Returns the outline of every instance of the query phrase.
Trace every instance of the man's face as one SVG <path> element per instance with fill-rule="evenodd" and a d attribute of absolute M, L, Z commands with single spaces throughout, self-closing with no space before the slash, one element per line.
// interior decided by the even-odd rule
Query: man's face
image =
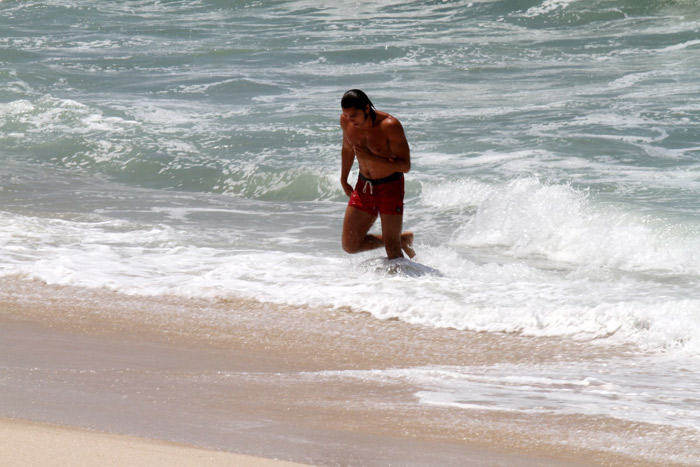
<path fill-rule="evenodd" d="M 342 109 L 343 114 L 353 126 L 358 127 L 362 127 L 365 123 L 369 116 L 368 108 L 364 110 L 355 108 L 348 108 L 346 109 Z"/>

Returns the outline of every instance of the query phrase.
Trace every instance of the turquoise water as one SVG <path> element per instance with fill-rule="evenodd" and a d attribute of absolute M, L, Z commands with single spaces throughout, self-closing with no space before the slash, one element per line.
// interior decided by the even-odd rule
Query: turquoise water
<path fill-rule="evenodd" d="M 26 280 L 116 290 L 130 294 L 255 299 L 269 303 L 349 309 L 427 326 L 591 340 L 592 345 L 630 344 L 641 353 L 668 354 L 677 362 L 700 357 L 700 27 L 700 8 L 695 1 L 610 0 L 396 1 L 47 1 L 0 1 L 0 274 Z M 378 107 L 402 120 L 412 151 L 413 170 L 408 174 L 404 226 L 416 232 L 417 261 L 440 274 L 391 274 L 378 251 L 350 257 L 341 250 L 339 238 L 346 199 L 340 187 L 340 96 L 349 88 L 363 88 Z M 689 401 L 684 423 L 700 425 Z"/>

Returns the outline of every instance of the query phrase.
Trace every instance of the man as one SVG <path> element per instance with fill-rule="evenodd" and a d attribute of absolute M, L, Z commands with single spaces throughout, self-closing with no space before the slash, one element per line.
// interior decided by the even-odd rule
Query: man
<path fill-rule="evenodd" d="M 416 255 L 412 247 L 413 236 L 411 232 L 402 233 L 404 185 L 404 174 L 410 171 L 410 150 L 401 123 L 394 117 L 384 112 L 376 110 L 366 94 L 362 90 L 353 89 L 345 93 L 341 100 L 342 113 L 340 123 L 343 133 L 341 172 L 341 184 L 345 192 L 350 198 L 345 214 L 342 237 L 342 248 L 349 253 L 356 253 L 384 246 L 389 259 L 401 258 L 404 252 L 411 258 Z M 355 159 L 359 166 L 359 177 L 354 190 L 347 180 Z M 382 235 L 367 234 L 379 215 L 381 218 Z"/>

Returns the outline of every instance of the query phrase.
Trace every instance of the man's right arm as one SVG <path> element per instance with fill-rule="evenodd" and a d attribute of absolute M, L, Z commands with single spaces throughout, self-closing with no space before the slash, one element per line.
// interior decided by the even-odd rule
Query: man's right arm
<path fill-rule="evenodd" d="M 340 179 L 341 185 L 347 196 L 350 197 L 352 193 L 353 189 L 347 180 L 353 165 L 355 157 L 354 150 L 346 138 L 344 128 L 343 129 L 343 140 L 341 152 L 341 175 Z M 341 122 L 341 127 L 343 127 L 342 120 Z"/>

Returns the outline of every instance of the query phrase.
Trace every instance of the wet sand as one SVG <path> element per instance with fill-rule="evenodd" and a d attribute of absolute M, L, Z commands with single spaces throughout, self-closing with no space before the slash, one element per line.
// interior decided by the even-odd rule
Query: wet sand
<path fill-rule="evenodd" d="M 536 339 L 413 326 L 396 321 L 379 321 L 365 314 L 336 310 L 301 309 L 243 302 L 131 297 L 116 293 L 52 286 L 12 278 L 0 280 L 0 416 L 88 429 L 93 437 L 99 432 L 119 434 L 253 456 L 317 465 L 521 465 L 655 465 L 646 460 L 610 451 L 592 443 L 585 447 L 567 441 L 575 436 L 644 436 L 648 426 L 600 417 L 566 416 L 548 417 L 518 413 L 471 411 L 419 404 L 413 387 L 383 381 L 318 376 L 327 372 L 453 364 L 458 365 L 600 357 L 607 350 L 551 339 Z"/>

